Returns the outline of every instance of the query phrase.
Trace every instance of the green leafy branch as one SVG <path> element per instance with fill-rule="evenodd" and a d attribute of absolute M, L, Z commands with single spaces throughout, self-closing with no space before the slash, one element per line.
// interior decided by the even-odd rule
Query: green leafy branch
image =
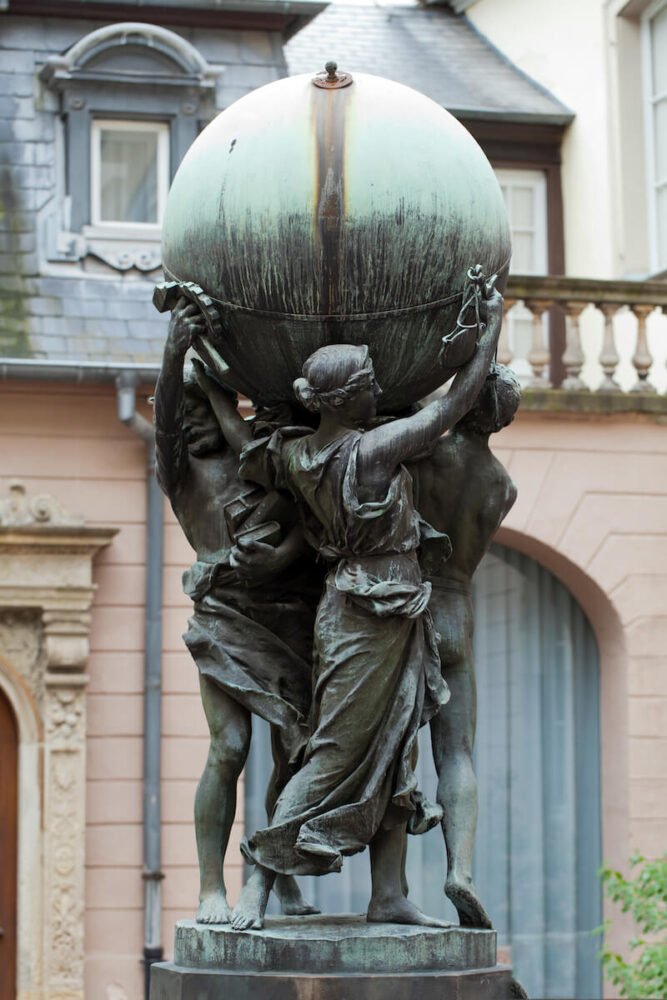
<path fill-rule="evenodd" d="M 636 853 L 630 860 L 631 867 L 637 871 L 634 877 L 625 878 L 622 873 L 607 866 L 601 868 L 600 875 L 605 892 L 610 899 L 619 904 L 623 913 L 630 912 L 639 934 L 628 942 L 633 955 L 630 962 L 617 953 L 604 948 L 600 954 L 608 977 L 619 989 L 622 996 L 634 1000 L 664 1000 L 667 996 L 667 854 L 651 862 Z M 607 928 L 599 928 L 600 934 Z"/>

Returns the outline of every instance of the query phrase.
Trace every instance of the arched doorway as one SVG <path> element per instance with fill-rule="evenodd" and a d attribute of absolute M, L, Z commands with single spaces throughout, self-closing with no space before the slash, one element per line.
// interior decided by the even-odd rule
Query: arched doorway
<path fill-rule="evenodd" d="M 18 731 L 13 710 L 4 693 L 0 688 L 0 935 L 0 1000 L 16 1000 L 17 907 L 18 819 Z"/>
<path fill-rule="evenodd" d="M 600 997 L 601 991 L 600 967 L 596 957 L 600 940 L 591 933 L 602 921 L 601 896 L 597 874 L 601 859 L 599 683 L 598 650 L 591 626 L 570 592 L 550 573 L 529 557 L 496 545 L 481 566 L 475 582 L 476 662 L 479 695 L 476 763 L 480 792 L 475 876 L 502 942 L 511 946 L 513 964 L 530 997 Z"/>
<path fill-rule="evenodd" d="M 591 933 L 602 921 L 598 868 L 600 864 L 600 811 L 599 662 L 594 634 L 579 604 L 556 578 L 533 559 L 497 544 L 482 562 L 475 579 L 475 656 L 478 686 L 478 720 L 476 758 L 480 803 L 474 877 L 498 933 L 500 946 L 510 947 L 515 973 L 531 996 L 543 998 L 581 996 L 593 1000 L 601 995 L 600 969 L 596 957 L 600 941 Z M 423 837 L 409 838 L 408 877 L 412 898 L 427 911 L 457 919 L 443 899 L 445 862 L 441 831 L 435 830 Z M 301 880 L 308 896 L 328 912 L 363 912 L 370 894 L 368 854 L 348 858 L 341 875 Z M 263 804 L 270 759 L 267 729 L 254 719 L 253 743 L 246 773 L 246 827 L 249 833 L 265 823 Z M 420 785 L 426 794 L 434 798 L 436 782 L 427 731 L 421 730 Z"/>

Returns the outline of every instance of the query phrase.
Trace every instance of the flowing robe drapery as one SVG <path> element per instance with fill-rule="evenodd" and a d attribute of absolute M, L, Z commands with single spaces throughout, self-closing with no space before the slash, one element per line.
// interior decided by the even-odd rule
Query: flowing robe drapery
<path fill-rule="evenodd" d="M 203 516 L 215 525 L 215 548 L 210 547 L 183 575 L 183 589 L 195 605 L 183 639 L 200 672 L 244 708 L 266 720 L 273 728 L 286 760 L 296 766 L 307 738 L 312 681 L 312 638 L 315 610 L 321 587 L 321 577 L 312 558 L 299 560 L 279 578 L 253 586 L 239 578 L 229 561 L 231 544 L 223 512 L 224 505 L 249 489 L 238 477 L 238 459 L 226 444 L 205 463 L 190 455 L 183 427 L 185 422 L 181 405 L 170 432 L 165 434 L 158 421 L 156 432 L 157 477 L 191 545 L 199 549 L 192 522 Z"/>
<path fill-rule="evenodd" d="M 250 444 L 242 457 L 241 475 L 266 486 L 288 488 L 298 505 L 308 542 L 331 564 L 315 623 L 313 704 L 311 710 L 311 735 L 305 749 L 302 767 L 281 792 L 269 827 L 256 832 L 242 847 L 247 858 L 277 872 L 293 874 L 322 874 L 341 869 L 343 856 L 356 853 L 368 845 L 378 831 L 412 819 L 420 807 L 415 775 L 418 728 L 434 716 L 449 694 L 442 677 L 428 605 L 431 585 L 422 582 L 416 555 L 420 540 L 419 519 L 413 505 L 410 476 L 403 467 L 396 473 L 383 500 L 364 501 L 358 496 L 357 457 L 361 433 L 353 430 L 317 451 L 310 446 L 310 433 L 277 431 L 267 443 Z"/>

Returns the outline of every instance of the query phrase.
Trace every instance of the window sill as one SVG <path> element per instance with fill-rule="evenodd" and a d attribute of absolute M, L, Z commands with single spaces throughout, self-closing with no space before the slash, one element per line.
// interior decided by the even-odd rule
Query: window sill
<path fill-rule="evenodd" d="M 111 228 L 96 226 L 84 226 L 80 233 L 73 233 L 58 226 L 58 218 L 54 215 L 45 220 L 44 233 L 47 259 L 51 262 L 81 262 L 87 257 L 94 257 L 115 271 L 124 272 L 134 269 L 145 273 L 157 270 L 161 265 L 161 227 L 140 227 L 122 226 Z"/>
<path fill-rule="evenodd" d="M 126 271 L 134 268 L 143 272 L 149 272 L 159 268 L 161 261 L 161 230 L 159 226 L 143 226 L 120 225 L 111 227 L 103 226 L 83 226 L 81 238 L 85 255 L 92 255 L 114 269 L 120 271 Z"/>
<path fill-rule="evenodd" d="M 82 227 L 82 235 L 89 240 L 102 239 L 106 241 L 115 241 L 119 242 L 138 241 L 149 243 L 159 242 L 161 238 L 161 226 L 150 224 L 135 224 L 118 222 L 120 223 L 100 223 L 92 225 L 86 225 Z"/>

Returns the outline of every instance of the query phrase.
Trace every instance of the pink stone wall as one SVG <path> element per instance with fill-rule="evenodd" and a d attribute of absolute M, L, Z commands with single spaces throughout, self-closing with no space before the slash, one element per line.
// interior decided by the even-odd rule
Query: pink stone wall
<path fill-rule="evenodd" d="M 525 413 L 497 439 L 499 453 L 519 487 L 519 499 L 498 539 L 537 558 L 563 580 L 584 607 L 599 640 L 602 679 L 603 851 L 606 859 L 621 864 L 636 847 L 650 856 L 662 851 L 667 837 L 667 580 L 667 436 L 662 425 L 643 418 L 557 417 Z M 96 562 L 88 700 L 87 877 L 86 901 L 87 995 L 93 1000 L 140 1000 L 143 995 L 141 837 L 143 614 L 145 523 L 145 457 L 143 444 L 116 420 L 112 388 L 5 384 L 0 399 L 1 490 L 12 477 L 21 477 L 32 492 L 49 492 L 93 523 L 120 527 L 119 535 Z M 192 818 L 193 795 L 207 751 L 206 726 L 199 702 L 196 670 L 180 642 L 189 610 L 180 588 L 180 575 L 192 556 L 171 513 L 167 511 L 164 583 L 163 811 L 164 945 L 170 954 L 174 920 L 192 914 L 197 892 L 196 854 Z M 242 820 L 239 814 L 229 855 L 228 885 L 234 898 L 242 881 L 238 842 Z M 623 926 L 616 921 L 616 936 L 622 938 Z"/>
<path fill-rule="evenodd" d="M 524 413 L 498 440 L 498 454 L 508 467 L 518 487 L 520 496 L 498 539 L 536 558 L 560 577 L 583 606 L 595 631 L 601 659 L 601 726 L 603 859 L 622 868 L 635 849 L 652 858 L 664 852 L 667 836 L 667 663 L 665 656 L 667 637 L 667 437 L 662 423 L 638 416 L 584 418 Z M 630 936 L 625 919 L 606 902 L 605 914 L 615 921 L 608 940 L 620 949 Z"/>
<path fill-rule="evenodd" d="M 94 578 L 98 588 L 93 605 L 88 695 L 86 890 L 86 995 L 93 1000 L 142 1000 L 143 992 L 142 769 L 143 700 L 143 632 L 145 529 L 145 448 L 135 435 L 117 421 L 115 393 L 112 388 L 4 384 L 0 396 L 0 492 L 5 493 L 10 478 L 22 478 L 31 493 L 51 492 L 71 511 L 84 514 L 89 523 L 120 527 L 119 534 L 95 562 Z M 207 730 L 199 699 L 196 669 L 181 641 L 190 605 L 180 587 L 181 574 L 192 556 L 166 504 L 163 634 L 163 699 L 162 784 L 164 899 L 163 932 L 166 954 L 170 955 L 175 920 L 192 914 L 197 892 L 196 852 L 192 818 L 194 790 L 207 753 Z M 242 819 L 242 801 L 230 853 L 228 884 L 234 897 L 241 883 L 241 862 L 238 845 Z"/>

